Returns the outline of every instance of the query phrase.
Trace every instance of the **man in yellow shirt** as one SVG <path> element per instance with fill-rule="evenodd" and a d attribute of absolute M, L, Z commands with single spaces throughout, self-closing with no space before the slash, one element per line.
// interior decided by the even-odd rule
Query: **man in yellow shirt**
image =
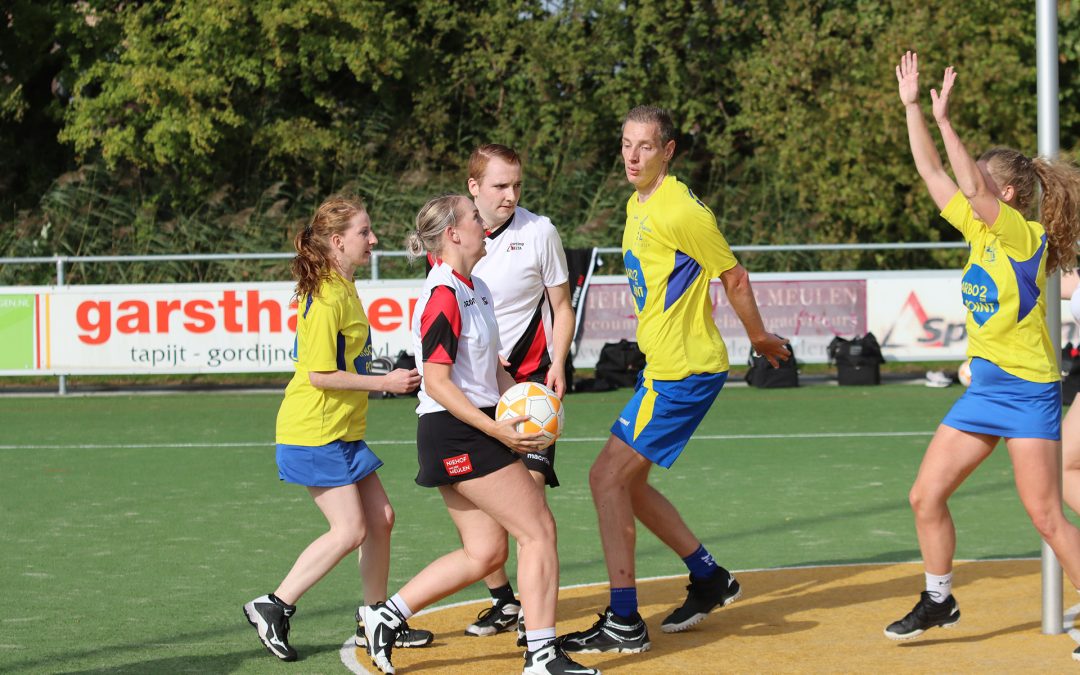
<path fill-rule="evenodd" d="M 627 180 L 637 189 L 627 202 L 627 220 L 623 238 L 624 264 L 638 320 L 637 341 L 647 360 L 632 398 L 621 413 L 589 475 L 610 582 L 611 604 L 593 628 L 566 636 L 562 644 L 566 652 L 642 652 L 651 648 L 646 625 L 638 613 L 634 559 L 636 518 L 682 558 L 690 572 L 689 597 L 662 622 L 662 631 L 679 632 L 699 623 L 713 608 L 733 602 L 741 594 L 737 580 L 716 562 L 683 521 L 675 507 L 647 481 L 652 465 L 672 466 L 726 381 L 729 367 L 726 348 L 712 317 L 713 307 L 709 291 L 710 279 L 719 276 L 733 309 L 745 327 L 754 349 L 775 365 L 790 356 L 783 339 L 766 331 L 750 286 L 748 272 L 736 261 L 709 208 L 667 170 L 675 152 L 675 128 L 666 110 L 641 105 L 629 112 L 623 124 L 622 153 Z"/>

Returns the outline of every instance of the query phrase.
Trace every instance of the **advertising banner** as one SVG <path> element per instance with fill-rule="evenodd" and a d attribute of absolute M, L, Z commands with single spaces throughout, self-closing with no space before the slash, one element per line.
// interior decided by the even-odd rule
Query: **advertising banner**
<path fill-rule="evenodd" d="M 826 346 L 837 335 L 849 336 L 866 333 L 867 299 L 866 279 L 857 278 L 837 279 L 820 278 L 782 279 L 776 275 L 756 275 L 752 285 L 761 315 L 767 329 L 791 340 L 798 360 L 808 362 L 826 362 Z M 580 346 L 574 359 L 575 367 L 592 367 L 604 344 L 622 339 L 634 340 L 636 324 L 629 288 L 624 278 L 614 276 L 595 277 L 586 298 Z M 748 361 L 750 345 L 740 321 L 728 301 L 721 282 L 715 279 L 711 284 L 714 308 L 713 317 L 726 343 L 731 365 L 743 365 Z"/>
<path fill-rule="evenodd" d="M 128 374 L 289 372 L 293 368 L 291 356 L 295 338 L 296 314 L 292 282 L 36 287 L 0 288 L 0 375 L 51 374 Z M 753 287 L 766 329 L 790 339 L 800 362 L 821 363 L 827 361 L 826 346 L 836 336 L 848 337 L 874 332 L 887 360 L 924 361 L 963 360 L 966 347 L 965 314 L 960 298 L 960 275 L 954 271 L 754 274 Z M 574 358 L 575 367 L 592 368 L 604 343 L 635 339 L 636 325 L 628 285 L 622 276 L 594 276 L 580 318 L 580 346 Z M 356 283 L 371 325 L 373 355 L 394 357 L 401 351 L 413 351 L 409 329 L 423 280 L 413 279 Z M 727 343 L 730 363 L 738 368 L 747 362 L 750 345 L 719 281 L 711 284 L 714 306 L 713 317 Z M 1066 301 L 1062 303 L 1062 343 L 1077 342 L 1078 334 Z"/>

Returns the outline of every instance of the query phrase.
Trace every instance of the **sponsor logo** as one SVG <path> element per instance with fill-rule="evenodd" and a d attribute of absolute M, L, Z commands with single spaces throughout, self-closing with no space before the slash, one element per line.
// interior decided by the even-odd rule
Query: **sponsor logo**
<path fill-rule="evenodd" d="M 911 292 L 900 309 L 893 324 L 886 333 L 881 343 L 882 348 L 901 348 L 911 345 L 925 347 L 944 348 L 966 339 L 966 327 L 964 323 L 950 323 L 942 317 L 929 316 L 915 292 Z"/>
<path fill-rule="evenodd" d="M 475 298 L 469 298 L 463 302 L 463 308 L 467 308 L 475 304 L 476 301 Z"/>
<path fill-rule="evenodd" d="M 619 416 L 618 421 L 618 422 L 624 426 L 629 426 L 630 422 L 624 418 Z"/>
<path fill-rule="evenodd" d="M 996 250 L 994 246 L 990 245 L 985 247 L 983 254 L 983 262 L 987 264 L 993 264 L 996 260 Z"/>
<path fill-rule="evenodd" d="M 509 253 L 509 251 L 518 251 L 523 250 L 524 242 L 511 242 L 506 249 Z"/>
<path fill-rule="evenodd" d="M 472 473 L 473 469 L 469 455 L 466 453 L 454 457 L 448 458 L 443 460 L 444 466 L 449 476 L 458 476 Z"/>

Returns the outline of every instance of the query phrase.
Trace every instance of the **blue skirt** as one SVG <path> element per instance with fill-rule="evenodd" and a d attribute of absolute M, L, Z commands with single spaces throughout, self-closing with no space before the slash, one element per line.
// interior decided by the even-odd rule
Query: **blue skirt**
<path fill-rule="evenodd" d="M 971 360 L 971 384 L 945 417 L 941 423 L 956 429 L 1006 438 L 1036 438 L 1054 440 L 1061 440 L 1061 386 L 1059 382 L 1039 383 L 1025 380 L 1008 373 L 989 361 L 976 357 Z"/>
<path fill-rule="evenodd" d="M 363 440 L 351 441 L 337 440 L 322 446 L 309 446 L 277 444 L 276 455 L 280 480 L 310 487 L 335 487 L 353 484 L 377 470 L 383 464 Z"/>

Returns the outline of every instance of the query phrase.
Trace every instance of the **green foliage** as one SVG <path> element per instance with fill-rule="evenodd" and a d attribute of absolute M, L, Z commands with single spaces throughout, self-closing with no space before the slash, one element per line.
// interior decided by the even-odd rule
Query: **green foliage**
<path fill-rule="evenodd" d="M 669 107 L 683 132 L 673 170 L 712 207 L 732 244 L 917 241 L 956 238 L 937 218 L 912 165 L 893 70 L 904 49 L 919 50 L 926 91 L 950 63 L 960 71 L 954 118 L 963 137 L 975 151 L 996 143 L 1036 152 L 1034 5 L 1026 0 L 911 1 L 801 0 L 648 2 L 643 0 L 399 0 L 147 0 L 131 3 L 15 0 L 0 41 L 0 135 L 15 150 L 0 159 L 0 248 L 4 254 L 287 251 L 291 233 L 321 198 L 334 191 L 358 191 L 368 199 L 384 248 L 399 248 L 422 201 L 443 190 L 464 190 L 464 162 L 476 144 L 493 141 L 514 145 L 525 158 L 524 206 L 552 217 L 568 245 L 618 246 L 627 187 L 618 158 L 618 127 L 627 109 L 645 101 Z M 753 269 L 939 266 L 956 264 L 954 253 L 747 255 Z M 1071 151 L 1080 140 L 1076 57 L 1080 48 L 1080 9 L 1072 0 L 1060 2 L 1062 148 Z M 261 270 L 219 266 L 192 270 L 184 278 Z"/>

